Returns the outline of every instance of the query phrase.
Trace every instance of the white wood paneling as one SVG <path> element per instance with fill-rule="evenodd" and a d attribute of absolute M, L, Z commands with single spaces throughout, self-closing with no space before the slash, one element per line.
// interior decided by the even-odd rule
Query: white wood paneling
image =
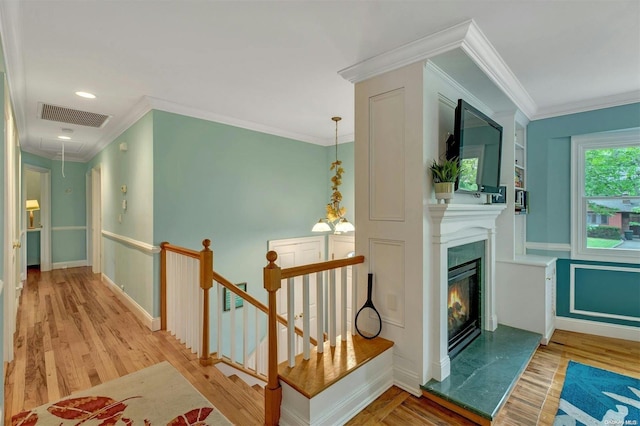
<path fill-rule="evenodd" d="M 404 105 L 405 97 L 404 88 L 399 88 L 390 92 L 372 97 L 369 102 L 370 115 L 369 152 L 370 168 L 369 166 L 370 216 L 371 220 L 383 220 L 404 221 L 405 216 L 404 187 L 405 153 L 404 129 L 405 121 Z"/>

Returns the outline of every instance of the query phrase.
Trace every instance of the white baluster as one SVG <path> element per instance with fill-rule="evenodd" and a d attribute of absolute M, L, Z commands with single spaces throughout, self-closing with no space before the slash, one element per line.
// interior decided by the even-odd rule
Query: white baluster
<path fill-rule="evenodd" d="M 303 356 L 306 361 L 310 358 L 310 321 L 309 316 L 310 308 L 309 303 L 310 305 L 310 284 L 309 275 L 304 275 L 303 278 L 303 333 Z"/>
<path fill-rule="evenodd" d="M 331 348 L 336 346 L 336 305 L 336 274 L 335 269 L 330 270 L 329 289 L 329 338 Z"/>
<path fill-rule="evenodd" d="M 287 281 L 287 312 L 288 318 L 287 341 L 289 367 L 295 367 L 295 349 L 296 345 L 295 338 L 295 300 L 294 279 L 290 277 Z"/>
<path fill-rule="evenodd" d="M 323 353 L 324 331 L 324 307 L 323 280 L 324 272 L 316 272 L 316 298 L 317 314 L 316 312 L 317 329 L 316 338 L 318 343 L 317 346 L 317 353 Z"/>
<path fill-rule="evenodd" d="M 248 324 L 248 308 L 247 304 L 243 302 L 243 323 L 242 321 L 243 348 L 242 365 L 246 368 L 248 368 L 247 364 L 248 358 L 248 333 L 249 329 Z"/>
<path fill-rule="evenodd" d="M 351 280 L 350 285 L 351 283 L 351 319 L 350 317 L 351 331 L 352 335 L 356 335 L 355 320 L 355 316 L 357 312 L 357 269 L 356 265 L 352 265 L 351 268 L 352 273 Z"/>
<path fill-rule="evenodd" d="M 255 340 L 254 344 L 255 360 L 255 369 L 256 373 L 259 373 L 259 361 L 261 357 L 260 347 L 259 330 L 259 312 L 258 308 L 254 308 L 255 316 L 254 315 Z"/>
<path fill-rule="evenodd" d="M 236 325 L 235 314 L 236 309 L 235 302 L 235 293 L 228 290 L 227 293 L 229 294 L 230 322 L 230 359 L 232 363 L 236 361 L 235 353 L 236 351 L 236 347 L 235 343 L 236 339 L 236 330 L 235 323 Z"/>
<path fill-rule="evenodd" d="M 218 301 L 217 318 L 217 358 L 220 359 L 222 358 L 222 324 L 223 302 L 223 286 L 217 283 L 217 297 Z"/>
<path fill-rule="evenodd" d="M 341 340 L 346 342 L 347 328 L 347 268 L 342 266 L 341 271 L 341 318 Z"/>

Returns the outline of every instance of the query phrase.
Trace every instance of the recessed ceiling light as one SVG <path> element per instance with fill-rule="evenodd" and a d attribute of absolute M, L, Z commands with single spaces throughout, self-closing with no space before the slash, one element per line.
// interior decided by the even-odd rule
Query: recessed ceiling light
<path fill-rule="evenodd" d="M 72 138 L 68 136 L 58 136 L 58 139 L 65 140 L 69 140 Z"/>
<path fill-rule="evenodd" d="M 78 91 L 74 93 L 81 97 L 91 99 L 93 99 L 97 97 L 93 94 L 88 92 Z"/>

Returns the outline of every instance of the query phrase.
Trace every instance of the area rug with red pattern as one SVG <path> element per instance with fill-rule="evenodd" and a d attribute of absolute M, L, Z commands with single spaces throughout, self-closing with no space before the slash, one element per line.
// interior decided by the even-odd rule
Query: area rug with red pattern
<path fill-rule="evenodd" d="M 168 361 L 153 366 L 74 394 L 57 402 L 45 404 L 34 409 L 12 416 L 12 425 L 17 426 L 48 425 L 65 426 L 70 425 L 107 426 L 111 425 L 144 426 L 166 425 L 177 426 L 231 425 L 228 419 L 223 415 L 190 384 Z"/>

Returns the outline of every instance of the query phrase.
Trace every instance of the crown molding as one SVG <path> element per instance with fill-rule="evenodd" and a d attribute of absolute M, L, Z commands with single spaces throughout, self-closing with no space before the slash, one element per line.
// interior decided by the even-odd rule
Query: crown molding
<path fill-rule="evenodd" d="M 531 117 L 535 112 L 537 108 L 536 104 L 473 20 L 469 20 L 462 23 L 386 52 L 339 71 L 342 77 L 353 83 L 360 82 L 373 77 L 420 61 L 424 61 L 446 52 L 459 48 L 488 76 L 527 117 Z"/>
<path fill-rule="evenodd" d="M 532 119 L 537 120 L 578 113 L 601 109 L 614 107 L 636 103 L 640 103 L 640 90 L 599 98 L 594 98 L 587 100 L 547 107 L 539 109 Z"/>
<path fill-rule="evenodd" d="M 26 89 L 23 57 L 21 53 L 20 44 L 21 39 L 18 35 L 22 33 L 19 27 L 21 2 L 17 1 L 0 1 L 0 31 L 4 58 L 5 72 L 15 119 L 19 135 L 26 136 L 26 115 L 24 107 L 26 96 Z"/>
<path fill-rule="evenodd" d="M 103 149 L 112 142 L 139 120 L 152 109 L 149 98 L 145 96 L 120 120 L 114 120 L 114 127 L 107 131 L 91 148 L 84 157 L 84 161 L 88 162 Z"/>
<path fill-rule="evenodd" d="M 417 40 L 394 49 L 380 54 L 338 71 L 343 78 L 355 84 L 390 71 L 424 60 L 460 47 L 468 32 L 471 25 L 475 25 L 472 19 Z"/>
<path fill-rule="evenodd" d="M 496 85 L 499 89 L 503 91 L 516 106 L 520 110 L 529 118 L 533 116 L 537 110 L 537 106 L 527 91 L 501 57 L 487 38 L 473 20 L 471 20 L 465 39 L 461 41 L 461 48 L 472 60 Z"/>
<path fill-rule="evenodd" d="M 153 97 L 147 97 L 149 103 L 152 109 L 178 114 L 232 126 L 299 141 L 320 145 L 327 145 L 326 139 L 314 137 L 309 135 L 291 132 L 250 121 L 227 116 L 196 108 L 183 105 L 170 101 Z M 335 143 L 332 139 L 331 144 Z"/>

